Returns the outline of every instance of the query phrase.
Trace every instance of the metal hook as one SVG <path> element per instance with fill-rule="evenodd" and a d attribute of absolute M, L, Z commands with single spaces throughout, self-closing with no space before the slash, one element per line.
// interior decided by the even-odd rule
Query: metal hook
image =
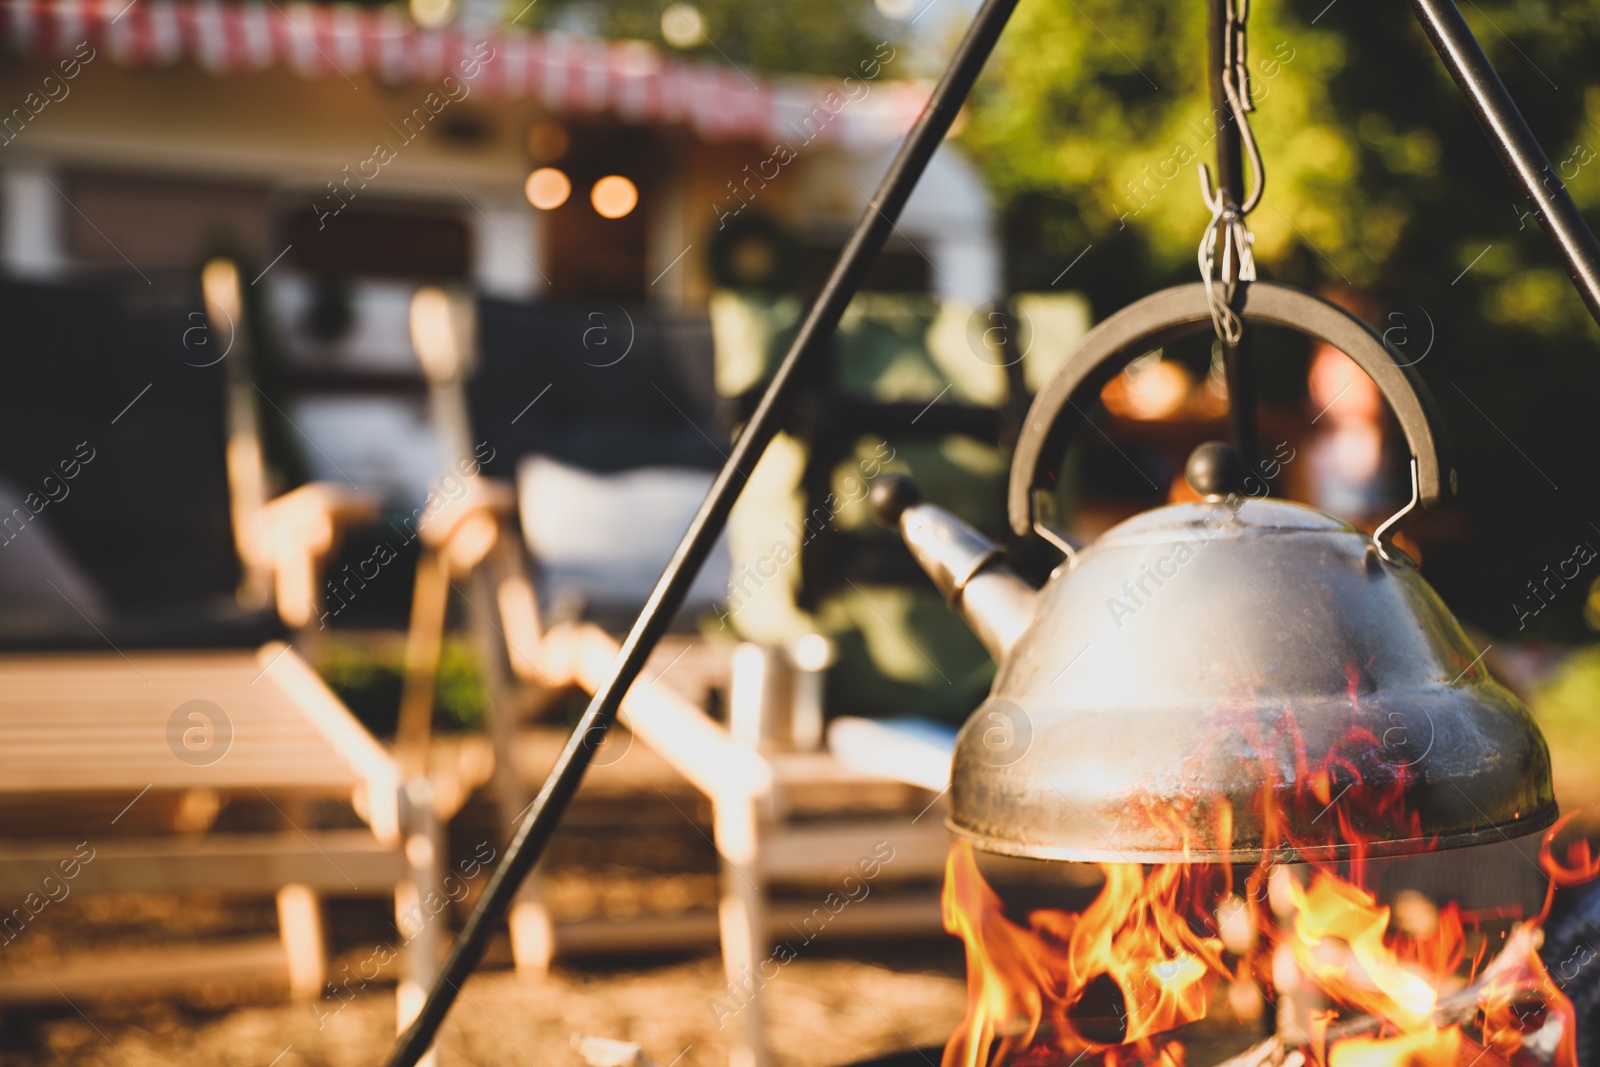
<path fill-rule="evenodd" d="M 1238 95 L 1229 81 L 1225 79 L 1224 90 L 1229 99 L 1230 107 L 1240 131 L 1241 143 L 1249 160 L 1252 174 L 1252 190 L 1237 209 L 1242 216 L 1250 213 L 1260 203 L 1264 190 L 1265 177 L 1263 161 L 1251 128 L 1238 102 Z M 1203 162 L 1198 164 L 1203 198 L 1208 208 L 1215 212 L 1219 210 L 1220 192 L 1213 184 L 1209 167 Z"/>
<path fill-rule="evenodd" d="M 1253 105 L 1247 108 L 1240 103 L 1238 90 L 1225 78 L 1224 87 L 1240 131 L 1241 143 L 1250 162 L 1252 174 L 1252 190 L 1239 207 L 1240 215 L 1247 215 L 1260 203 L 1264 190 L 1265 177 L 1263 160 L 1245 112 L 1253 109 Z"/>
<path fill-rule="evenodd" d="M 1069 570 L 1075 568 L 1078 562 L 1078 551 L 1066 537 L 1060 532 L 1042 522 L 1035 521 L 1034 531 L 1045 540 L 1061 551 L 1065 557 Z"/>
<path fill-rule="evenodd" d="M 1417 460 L 1413 457 L 1410 462 L 1412 493 L 1410 502 L 1374 530 L 1372 537 L 1373 546 L 1384 561 L 1393 564 L 1397 564 L 1401 561 L 1390 555 L 1385 543 L 1385 534 L 1418 506 L 1420 498 L 1420 492 Z"/>
<path fill-rule="evenodd" d="M 1208 306 L 1217 336 L 1230 346 L 1238 344 L 1243 334 L 1243 322 L 1233 305 L 1239 282 L 1255 282 L 1256 274 L 1252 251 L 1253 239 L 1239 209 L 1219 199 L 1214 204 L 1212 218 L 1202 238 L 1197 257 L 1201 277 L 1207 288 Z M 1224 258 L 1220 280 L 1213 278 L 1219 231 L 1222 235 Z M 1233 268 L 1237 257 L 1237 274 Z"/>
<path fill-rule="evenodd" d="M 1065 533 L 1054 526 L 1055 514 L 1055 497 L 1047 490 L 1042 488 L 1033 490 L 1032 497 L 1034 517 L 1033 524 L 1034 532 L 1061 551 L 1065 556 L 1069 570 L 1076 567 L 1078 560 L 1078 548 Z"/>

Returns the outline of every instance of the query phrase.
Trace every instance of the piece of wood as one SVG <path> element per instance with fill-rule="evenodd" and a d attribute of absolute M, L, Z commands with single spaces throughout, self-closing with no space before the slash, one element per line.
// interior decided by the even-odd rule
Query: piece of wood
<path fill-rule="evenodd" d="M 296 792 L 354 798 L 379 833 L 392 832 L 392 815 L 393 763 L 302 659 L 285 645 L 272 642 L 256 652 L 62 653 L 0 656 L 0 796 L 108 793 L 125 794 L 130 800 L 146 790 L 212 789 L 220 794 Z M 188 730 L 205 744 L 220 746 L 213 761 L 181 758 Z M 185 714 L 183 705 L 200 701 Z"/>
<path fill-rule="evenodd" d="M 257 655 L 263 661 L 262 678 L 271 676 L 343 762 L 353 769 L 360 787 L 353 798 L 356 808 L 381 841 L 393 841 L 399 836 L 397 801 L 400 773 L 395 761 L 349 711 L 314 670 L 291 650 L 273 651 L 284 646 L 267 645 Z"/>
<path fill-rule="evenodd" d="M 555 953 L 563 958 L 624 956 L 697 950 L 718 946 L 719 940 L 719 916 L 715 910 L 701 908 L 670 915 L 646 916 L 624 919 L 595 918 L 553 923 L 552 932 Z"/>
<path fill-rule="evenodd" d="M 303 884 L 289 884 L 279 888 L 275 894 L 280 935 L 288 965 L 290 992 L 292 997 L 303 1000 L 314 1000 L 319 996 L 326 979 L 326 952 L 320 901 L 314 890 Z"/>
<path fill-rule="evenodd" d="M 721 919 L 716 911 L 695 908 L 678 914 L 621 919 L 593 918 L 553 923 L 554 952 L 563 958 L 593 956 L 598 957 L 692 950 L 718 945 Z M 830 939 L 890 939 L 911 936 L 937 935 L 942 929 L 938 890 L 896 891 L 891 895 L 874 889 L 871 894 L 834 914 L 814 940 L 824 944 Z M 820 898 L 815 902 L 769 899 L 765 907 L 765 940 L 769 945 L 782 941 L 799 951 L 811 930 L 816 930 L 815 908 L 823 906 Z"/>
<path fill-rule="evenodd" d="M 740 1040 L 730 1049 L 730 1067 L 769 1067 L 770 1058 L 765 1039 L 765 1008 L 758 968 L 767 960 L 770 943 L 767 935 L 766 892 L 757 862 L 757 836 L 761 828 L 761 812 L 755 799 L 748 797 L 715 802 L 715 837 L 722 865 L 719 928 L 729 1000 L 736 1006 Z"/>
<path fill-rule="evenodd" d="M 402 955 L 404 968 L 396 993 L 397 1032 L 404 1032 L 421 1008 L 438 970 L 447 936 L 448 915 L 440 892 L 446 840 L 436 813 L 428 780 L 419 776 L 408 779 L 397 799 L 404 839 L 405 876 L 395 888 L 396 928 L 405 939 Z M 432 1067 L 435 1050 L 431 1049 L 418 1061 L 418 1067 Z"/>
<path fill-rule="evenodd" d="M 384 893 L 405 875 L 404 862 L 396 847 L 377 841 L 371 833 L 358 829 L 303 834 L 293 831 L 270 834 L 227 834 L 89 842 L 87 860 L 79 852 L 75 877 L 65 880 L 72 893 L 212 891 L 270 893 L 285 885 L 300 884 L 329 893 Z M 0 896 L 19 899 L 39 889 L 41 879 L 50 873 L 64 880 L 62 861 L 74 857 L 73 847 L 57 842 L 10 841 L 0 853 Z"/>
<path fill-rule="evenodd" d="M 952 838 L 940 819 L 930 813 L 913 825 L 908 817 L 859 821 L 831 821 L 818 824 L 774 824 L 763 827 L 757 865 L 765 880 L 814 880 L 851 874 L 859 861 L 872 858 L 874 848 L 885 841 L 893 850 L 893 858 L 882 866 L 883 874 L 895 880 L 917 877 L 942 877 Z"/>
<path fill-rule="evenodd" d="M 404 655 L 405 670 L 396 736 L 397 757 L 405 773 L 414 774 L 424 770 L 448 604 L 450 567 L 446 551 L 441 547 L 423 546 L 418 561 Z"/>
<path fill-rule="evenodd" d="M 1273 1037 L 1264 1040 L 1242 1053 L 1219 1062 L 1214 1067 L 1303 1067 L 1309 1061 L 1303 1050 L 1286 1045 L 1279 1038 Z M 1455 1067 L 1509 1067 L 1509 1061 L 1463 1032 L 1454 1059 Z M 1330 1029 L 1329 1044 L 1355 1036 L 1366 1036 L 1364 1028 L 1360 1034 L 1341 1034 L 1335 1037 Z M 1374 1025 L 1373 1031 L 1381 1027 Z"/>
<path fill-rule="evenodd" d="M 543 673 L 541 647 L 543 628 L 534 587 L 520 568 L 503 577 L 496 587 L 496 604 L 500 616 L 510 666 L 520 680 L 549 689 L 552 681 Z"/>
<path fill-rule="evenodd" d="M 541 979 L 547 976 L 553 960 L 556 946 L 555 929 L 548 909 L 537 892 L 523 894 L 530 886 L 537 887 L 537 872 L 532 872 L 524 882 L 510 910 L 508 921 L 515 969 L 520 978 Z"/>
<path fill-rule="evenodd" d="M 536 598 L 527 576 L 521 541 L 509 524 L 504 524 L 485 564 L 469 573 L 469 625 L 485 671 L 490 697 L 489 734 L 495 757 L 491 782 L 501 840 L 512 840 L 531 794 L 518 773 L 514 757 L 521 709 L 513 688 L 513 678 L 525 682 L 538 673 L 540 623 Z M 544 901 L 542 872 L 535 868 L 523 878 L 507 916 L 515 970 L 520 977 L 538 981 L 548 975 L 555 951 L 551 916 Z M 497 626 L 489 612 L 498 612 L 501 623 Z M 535 684 L 548 693 L 541 680 Z"/>
<path fill-rule="evenodd" d="M 726 730 L 668 686 L 653 683 L 649 677 L 641 677 L 625 696 L 619 714 L 629 729 L 659 754 L 702 793 L 716 801 L 736 802 L 740 799 L 769 794 L 773 780 L 769 764 L 754 749 L 731 740 Z M 544 637 L 542 658 L 547 678 L 569 680 L 591 694 L 602 684 L 620 647 L 605 631 L 590 624 L 556 626 Z"/>
<path fill-rule="evenodd" d="M 1456 992 L 1440 998 L 1432 1014 L 1432 1022 L 1440 1028 L 1470 1024 L 1478 1017 L 1480 995 L 1505 971 L 1518 966 L 1518 961 L 1534 951 L 1526 930 L 1519 927 L 1498 954 L 1478 974 L 1472 983 Z M 1329 1026 L 1323 1037 L 1328 1048 L 1340 1041 L 1383 1034 L 1391 1035 L 1399 1029 L 1393 1021 L 1374 1015 L 1362 1015 L 1340 1020 Z M 1456 1054 L 1456 1067 L 1509 1067 L 1508 1061 L 1464 1031 Z M 1275 1061 L 1270 1058 L 1259 1063 L 1240 1063 L 1238 1056 L 1217 1067 L 1301 1067 L 1300 1062 L 1289 1062 L 1289 1058 L 1300 1054 L 1274 1037 L 1252 1049 L 1248 1056 L 1275 1042 L 1286 1056 Z M 1313 976 L 1301 972 L 1305 980 L 1314 981 Z"/>
<path fill-rule="evenodd" d="M 1464 1034 L 1458 1047 L 1455 1062 L 1457 1067 L 1509 1067 L 1509 1062 L 1495 1051 Z M 1544 1062 L 1549 1062 L 1549 1058 L 1545 1058 Z"/>
<path fill-rule="evenodd" d="M 0 1003 L 63 1003 L 63 996 L 75 1003 L 124 992 L 131 986 L 148 995 L 167 994 L 184 988 L 230 981 L 267 981 L 287 987 L 288 966 L 282 945 L 276 937 L 200 945 L 165 946 L 127 951 L 106 949 L 53 961 L 46 970 L 35 971 L 0 971 Z"/>
<path fill-rule="evenodd" d="M 273 570 L 274 598 L 279 614 L 287 626 L 296 630 L 307 627 L 322 601 L 317 583 L 324 562 L 339 539 L 344 526 L 376 519 L 381 507 L 378 497 L 329 482 L 309 482 L 269 501 L 259 510 L 259 548 Z"/>

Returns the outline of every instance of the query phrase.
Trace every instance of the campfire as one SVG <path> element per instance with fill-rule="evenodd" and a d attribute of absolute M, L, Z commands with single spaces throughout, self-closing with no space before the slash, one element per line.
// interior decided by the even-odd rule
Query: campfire
<path fill-rule="evenodd" d="M 1092 902 L 1078 910 L 1042 908 L 1014 915 L 983 874 L 971 844 L 959 840 L 949 854 L 943 904 L 945 927 L 964 942 L 968 971 L 968 1011 L 945 1049 L 942 1067 L 1185 1065 L 1184 1027 L 1210 1018 L 1257 1030 L 1300 989 L 1325 1006 L 1310 1011 L 1297 1041 L 1280 1018 L 1278 1033 L 1228 1061 L 1228 1067 L 1494 1067 L 1504 1064 L 1577 1067 L 1574 1007 L 1539 958 L 1543 929 L 1557 887 L 1576 885 L 1600 875 L 1600 862 L 1583 839 L 1557 848 L 1570 815 L 1546 832 L 1539 857 L 1550 885 L 1540 914 L 1523 917 L 1514 905 L 1470 914 L 1451 902 L 1407 925 L 1368 887 L 1370 866 L 1360 849 L 1346 860 L 1280 864 L 1266 858 L 1252 866 L 1221 863 L 1096 863 L 1103 882 Z M 1217 817 L 1226 825 L 1232 817 L 1224 804 Z"/>

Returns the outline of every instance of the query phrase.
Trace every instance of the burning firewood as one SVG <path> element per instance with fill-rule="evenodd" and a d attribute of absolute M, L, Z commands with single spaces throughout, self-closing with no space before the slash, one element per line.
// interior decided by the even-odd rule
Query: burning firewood
<path fill-rule="evenodd" d="M 1304 1067 L 1308 1060 L 1303 1050 L 1286 1045 L 1275 1036 L 1259 1042 L 1245 1052 L 1220 1062 L 1214 1067 Z M 1510 1067 L 1509 1063 L 1490 1049 L 1463 1035 L 1451 1067 Z"/>
<path fill-rule="evenodd" d="M 1525 932 L 1520 929 L 1511 935 L 1505 948 L 1483 970 L 1471 985 L 1440 999 L 1431 1016 L 1432 1028 L 1425 1034 L 1456 1032 L 1449 1042 L 1455 1045 L 1450 1067 L 1511 1067 L 1511 1061 L 1462 1029 L 1480 1022 L 1484 1001 L 1499 998 L 1525 964 L 1530 946 Z M 1556 1051 L 1565 1035 L 1559 1032 L 1564 1023 L 1535 993 L 1525 993 L 1521 1002 L 1510 1007 L 1520 1024 L 1522 1055 L 1515 1058 L 1519 1067 L 1546 1067 L 1556 1061 Z M 1237 1055 L 1218 1063 L 1215 1067 L 1304 1067 L 1308 1059 L 1306 1051 L 1271 1036 Z M 1330 1048 L 1349 1040 L 1370 1041 L 1395 1028 L 1391 1020 L 1375 1015 L 1360 1015 L 1330 1024 L 1322 1034 L 1321 1048 Z M 1403 1054 L 1386 1058 L 1391 1063 L 1430 1062 L 1420 1057 L 1413 1061 Z"/>

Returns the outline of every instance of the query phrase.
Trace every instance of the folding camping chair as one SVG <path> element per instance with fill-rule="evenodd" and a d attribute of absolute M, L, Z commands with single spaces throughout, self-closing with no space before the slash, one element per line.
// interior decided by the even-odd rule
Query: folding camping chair
<path fill-rule="evenodd" d="M 240 365 L 245 352 L 236 273 L 228 263 L 207 267 L 205 313 L 190 282 L 174 294 L 127 296 L 111 285 L 2 283 L 0 297 L 11 353 L 0 424 L 0 473 L 14 488 L 0 548 L 0 584 L 28 589 L 0 612 L 0 889 L 9 908 L 0 920 L 14 962 L 54 885 L 75 892 L 275 894 L 281 945 L 257 942 L 153 948 L 52 961 L 48 970 L 0 970 L 0 1000 L 50 1000 L 133 986 L 149 992 L 202 979 L 279 976 L 297 997 L 316 998 L 328 988 L 319 896 L 394 894 L 399 931 L 394 950 L 409 959 L 401 985 L 401 1024 L 409 1020 L 436 965 L 441 931 L 427 904 L 437 883 L 440 843 L 426 781 L 409 779 L 282 637 L 314 613 L 316 576 L 343 523 L 372 509 L 358 494 L 316 484 L 268 501 L 251 382 Z M 196 327 L 212 331 L 208 348 L 190 346 Z"/>
<path fill-rule="evenodd" d="M 595 327 L 592 316 L 499 302 L 474 303 L 439 290 L 423 289 L 412 302 L 412 339 L 430 386 L 430 407 L 444 467 L 468 471 L 467 490 L 419 527 L 420 556 L 409 633 L 400 733 L 417 739 L 426 735 L 451 586 L 461 580 L 494 711 L 489 724 L 496 759 L 491 785 L 506 837 L 532 794 L 518 767 L 518 727 L 575 684 L 571 656 L 554 669 L 544 647 L 542 618 L 550 612 L 615 621 L 630 613 L 638 583 L 653 579 L 665 561 L 620 548 L 617 528 L 625 511 L 639 523 L 683 521 L 705 491 L 708 444 L 682 412 L 706 406 L 671 363 L 686 348 L 680 334 L 695 325 L 636 318 L 612 308 L 613 326 L 629 336 L 613 339 L 635 369 L 650 364 L 652 385 L 630 375 L 599 393 L 583 341 Z M 678 736 L 709 737 L 697 729 L 706 692 L 723 684 L 725 659 L 694 634 L 679 631 L 665 641 L 656 671 L 671 667 L 676 691 L 656 707 L 673 725 L 655 734 L 654 742 L 672 751 Z M 691 915 L 682 921 L 645 921 L 627 933 L 604 921 L 567 924 L 558 937 L 563 951 L 603 950 L 632 936 L 662 947 L 715 935 L 715 929 Z M 527 880 L 510 919 L 513 953 L 519 971 L 537 975 L 547 969 L 557 941 L 535 874 Z M 525 493 L 519 510 L 519 460 L 523 482 L 560 494 L 557 512 L 530 511 Z M 541 606 L 531 569 L 557 591 Z M 714 564 L 698 593 L 721 589 Z M 575 458 L 616 472 L 607 475 L 570 465 Z M 540 338 L 540 359 L 528 359 L 528 338 Z M 657 462 L 640 471 L 643 455 Z M 548 356 L 572 352 L 570 361 Z M 515 399 L 519 410 L 501 410 Z"/>
<path fill-rule="evenodd" d="M 492 447 L 491 473 L 516 474 L 519 523 L 512 523 L 504 490 L 486 491 L 476 513 L 500 530 L 474 596 L 474 614 L 495 603 L 504 644 L 496 656 L 509 673 L 547 691 L 572 685 L 592 693 L 618 649 L 605 626 L 569 620 L 545 628 L 528 563 L 547 587 L 566 582 L 599 597 L 603 621 L 622 621 L 641 603 L 666 559 L 640 558 L 641 530 L 669 548 L 705 492 L 717 444 L 691 413 L 710 423 L 707 324 L 660 323 L 634 317 L 635 347 L 627 358 L 634 377 L 600 375 L 619 364 L 586 363 L 582 332 L 593 320 L 546 310 L 483 301 L 470 329 L 467 306 L 434 303 L 440 322 L 414 333 L 424 363 L 448 370 L 435 375 L 435 411 L 456 433 L 455 452 L 479 436 Z M 662 641 L 645 676 L 670 682 L 635 686 L 622 706 L 622 722 L 711 801 L 714 839 L 724 867 L 717 924 L 729 983 L 727 1007 L 740 1026 L 742 1063 L 767 1061 L 758 978 L 772 942 L 796 936 L 807 942 L 825 927 L 836 936 L 890 936 L 939 930 L 938 884 L 948 843 L 940 805 L 949 759 L 938 743 L 867 723 L 846 724 L 842 734 L 882 750 L 874 765 L 862 766 L 821 747 L 820 680 L 828 660 L 826 642 L 812 636 L 780 649 L 746 643 L 689 684 L 677 663 L 694 650 L 715 664 L 716 648 L 688 637 Z M 778 885 L 830 886 L 861 878 L 862 863 L 893 881 L 921 881 L 931 887 L 914 893 L 885 890 L 839 911 L 768 899 Z M 577 939 L 548 923 L 531 891 L 513 911 L 510 925 L 520 964 L 536 969 Z M 638 518 L 640 458 L 655 460 L 654 488 L 672 497 L 678 510 L 649 523 Z M 499 766 L 511 760 L 509 700 L 498 700 L 494 728 Z M 730 725 L 715 722 L 703 709 L 705 688 L 726 690 Z M 727 586 L 726 556 L 707 564 L 711 588 Z M 699 372 L 700 393 L 682 385 L 685 367 Z M 442 610 L 413 615 L 430 626 L 442 625 Z M 522 421 L 547 390 L 543 418 Z M 503 800 L 506 810 L 521 810 L 525 790 Z M 475 332 L 476 366 L 461 358 Z M 682 466 L 684 457 L 699 463 L 698 483 Z M 662 471 L 661 460 L 679 458 L 677 472 Z M 437 648 L 437 639 L 417 638 L 416 647 Z M 629 589 L 617 571 L 636 571 Z M 585 396 L 599 410 L 582 411 Z M 430 336 L 442 351 L 429 355 Z"/>

